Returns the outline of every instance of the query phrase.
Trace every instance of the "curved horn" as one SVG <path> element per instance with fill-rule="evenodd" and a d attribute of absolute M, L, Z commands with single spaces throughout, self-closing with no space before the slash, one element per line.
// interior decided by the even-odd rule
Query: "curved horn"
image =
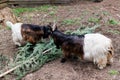
<path fill-rule="evenodd" d="M 52 31 L 54 31 L 56 27 L 56 22 L 55 20 L 52 27 Z"/>

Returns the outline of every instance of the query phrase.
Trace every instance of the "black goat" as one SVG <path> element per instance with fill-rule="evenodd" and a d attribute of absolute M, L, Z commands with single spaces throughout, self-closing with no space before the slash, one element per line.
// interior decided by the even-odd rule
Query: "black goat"
<path fill-rule="evenodd" d="M 101 34 L 95 33 L 88 34 L 82 35 L 67 35 L 61 32 L 55 28 L 56 29 L 52 31 L 52 36 L 54 40 L 54 42 L 57 48 L 61 48 L 63 52 L 63 59 L 62 57 L 61 62 L 65 62 L 69 57 L 73 56 L 73 55 L 85 60 L 92 61 L 96 64 L 97 64 L 97 65 L 99 69 L 103 69 L 106 65 L 107 64 L 111 64 L 113 61 L 113 55 L 114 53 L 111 39 L 108 38 Z"/>
<path fill-rule="evenodd" d="M 71 55 L 72 55 L 76 54 L 75 55 L 82 57 L 80 58 L 83 59 L 84 52 L 83 51 L 84 39 L 84 35 L 67 35 L 63 33 L 58 30 L 57 31 L 57 27 L 52 33 L 52 38 L 53 36 L 54 42 L 55 44 L 58 49 L 61 47 L 63 52 L 63 57 L 61 61 L 61 62 L 65 62 L 67 58 L 71 57 Z M 71 54 L 72 53 L 73 53 L 75 54 Z"/>

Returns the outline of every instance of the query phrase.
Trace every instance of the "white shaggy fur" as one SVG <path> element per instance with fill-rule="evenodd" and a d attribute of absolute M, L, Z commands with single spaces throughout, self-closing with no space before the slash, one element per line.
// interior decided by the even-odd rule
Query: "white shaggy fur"
<path fill-rule="evenodd" d="M 107 56 L 109 52 L 108 52 L 110 48 L 111 46 L 112 48 L 112 41 L 108 38 L 103 35 L 96 33 L 92 33 L 94 34 L 86 34 L 84 40 L 84 59 L 87 60 L 92 61 L 97 64 L 97 67 L 98 65 L 99 69 L 102 69 L 106 66 L 107 62 Z M 113 62 L 113 58 L 111 58 L 110 62 L 112 63 Z"/>
<path fill-rule="evenodd" d="M 21 32 L 21 25 L 24 23 L 19 23 L 13 24 L 12 22 L 8 21 L 7 20 L 6 25 L 12 29 L 12 32 L 13 42 L 16 44 L 14 45 L 21 46 L 21 43 L 19 43 L 23 40 Z"/>

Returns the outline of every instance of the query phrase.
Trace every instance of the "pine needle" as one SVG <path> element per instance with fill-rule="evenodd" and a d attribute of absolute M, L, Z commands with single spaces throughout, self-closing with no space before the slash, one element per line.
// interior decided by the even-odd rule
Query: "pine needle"
<path fill-rule="evenodd" d="M 0 78 L 10 73 L 16 69 L 20 67 L 30 61 L 34 60 L 34 57 L 32 58 L 28 61 L 21 63 L 23 64 L 18 65 L 13 68 L 8 70 L 5 72 L 1 74 L 0 73 Z M 41 53 L 44 54 L 49 51 L 53 49 L 54 48 L 49 48 L 51 49 L 46 50 L 43 52 Z"/>

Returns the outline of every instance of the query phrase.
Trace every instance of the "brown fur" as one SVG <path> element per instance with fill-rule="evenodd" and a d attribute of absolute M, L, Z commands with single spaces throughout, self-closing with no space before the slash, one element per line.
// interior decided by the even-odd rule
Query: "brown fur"
<path fill-rule="evenodd" d="M 24 41 L 30 42 L 30 43 L 34 44 L 40 40 L 42 39 L 40 38 L 48 38 L 51 33 L 51 26 L 47 25 L 48 26 L 41 26 L 29 24 L 23 24 L 21 27 L 21 33 Z"/>
<path fill-rule="evenodd" d="M 107 60 L 106 56 L 105 58 L 99 59 L 97 66 L 100 68 L 98 69 L 102 69 L 106 66 Z"/>
<path fill-rule="evenodd" d="M 22 28 L 21 31 L 22 35 L 24 40 L 34 44 L 34 43 L 39 41 L 42 37 L 43 34 L 44 36 L 44 34 L 43 30 L 39 31 L 36 31 L 36 32 L 28 28 L 29 29 Z"/>
<path fill-rule="evenodd" d="M 64 57 L 68 58 L 69 57 L 72 55 L 78 56 L 82 59 L 85 59 L 83 58 L 84 54 L 83 49 L 84 42 L 84 38 L 80 38 L 79 40 L 73 41 L 75 42 L 74 45 L 75 46 L 67 44 L 67 42 L 64 42 L 61 47 L 62 48 Z"/>
<path fill-rule="evenodd" d="M 114 52 L 114 51 L 113 47 L 110 47 L 108 51 L 107 58 L 107 64 L 111 64 L 111 63 L 110 59 L 113 58 Z"/>

